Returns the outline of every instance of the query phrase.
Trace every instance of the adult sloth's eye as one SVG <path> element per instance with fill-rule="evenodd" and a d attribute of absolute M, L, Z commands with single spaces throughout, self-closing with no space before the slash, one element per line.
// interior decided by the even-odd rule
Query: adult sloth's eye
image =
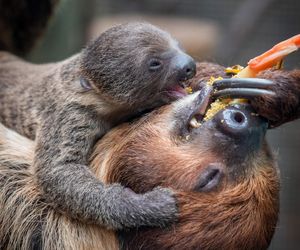
<path fill-rule="evenodd" d="M 222 179 L 224 174 L 222 169 L 221 164 L 215 163 L 214 164 L 210 164 L 201 174 L 197 184 L 195 188 L 195 191 L 202 192 L 207 192 L 212 190 L 216 188 L 220 183 Z"/>
<path fill-rule="evenodd" d="M 157 71 L 161 69 L 162 67 L 162 62 L 158 59 L 153 59 L 155 58 L 151 59 L 150 58 L 149 65 L 149 70 L 152 71 Z"/>
<path fill-rule="evenodd" d="M 86 79 L 82 77 L 80 79 L 80 83 L 81 87 L 85 90 L 91 90 L 92 88 L 92 87 L 89 81 Z"/>

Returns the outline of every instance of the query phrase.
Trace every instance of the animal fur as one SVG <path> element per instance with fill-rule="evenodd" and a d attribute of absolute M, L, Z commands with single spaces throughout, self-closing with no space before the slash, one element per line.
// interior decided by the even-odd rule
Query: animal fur
<path fill-rule="evenodd" d="M 85 223 L 58 212 L 45 202 L 41 189 L 36 185 L 34 172 L 32 167 L 35 143 L 2 126 L 0 130 L 0 202 L 0 240 L 2 249 L 29 249 L 33 246 L 37 248 L 54 249 L 179 249 L 266 249 L 272 237 L 277 220 L 279 183 L 276 165 L 267 145 L 263 143 L 253 152 L 249 152 L 240 163 L 230 164 L 240 152 L 229 150 L 233 142 L 224 138 L 227 150 L 222 150 L 222 154 L 218 153 L 220 145 L 214 138 L 217 134 L 211 126 L 201 128 L 199 134 L 187 141 L 181 141 L 180 130 L 174 130 L 174 124 L 186 125 L 181 119 L 175 119 L 179 113 L 186 114 L 194 99 L 188 97 L 183 100 L 153 112 L 147 116 L 133 123 L 123 125 L 111 131 L 95 145 L 90 165 L 95 176 L 105 183 L 119 183 L 131 188 L 138 193 L 147 191 L 158 185 L 173 188 L 178 199 L 180 215 L 177 223 L 165 229 L 144 228 L 114 232 L 92 224 Z M 230 180 L 228 171 L 220 188 L 208 193 L 196 191 L 198 179 L 209 162 L 224 162 L 224 170 L 235 169 L 235 181 Z"/>
<path fill-rule="evenodd" d="M 35 181 L 34 173 L 32 166 L 34 155 L 34 142 L 0 125 L 0 147 L 1 155 L 0 178 L 1 184 L 0 205 L 1 209 L 0 222 L 0 249 L 40 249 L 51 250 L 55 249 L 76 250 L 92 249 L 114 250 L 119 248 L 115 233 L 110 230 L 106 229 L 90 224 L 85 224 L 80 221 L 71 219 L 71 218 L 56 211 L 44 201 L 43 194 Z"/>
<path fill-rule="evenodd" d="M 164 115 L 170 114 L 170 106 L 134 124 L 122 126 L 108 134 L 95 148 L 91 164 L 92 171 L 101 182 L 110 183 L 119 182 L 139 193 L 149 191 L 158 185 L 175 189 L 180 211 L 178 223 L 164 230 L 144 228 L 127 231 L 113 231 L 95 224 L 103 224 L 103 219 L 86 218 L 84 214 L 66 212 L 63 204 L 57 207 L 57 196 L 47 195 L 37 179 L 34 155 L 34 150 L 42 146 L 36 143 L 0 126 L 0 249 L 117 249 L 121 247 L 125 249 L 209 249 L 213 248 L 240 249 L 264 249 L 268 246 L 276 224 L 278 208 L 278 177 L 273 159 L 266 145 L 260 148 L 251 159 L 247 159 L 247 169 L 250 169 L 237 185 L 229 186 L 212 193 L 198 193 L 194 191 L 197 176 L 201 174 L 203 162 L 208 162 L 222 156 L 209 149 L 211 139 L 202 140 L 202 152 L 196 151 L 198 144 L 190 144 L 179 149 L 177 143 L 169 139 L 170 131 L 168 125 L 173 122 Z M 73 113 L 80 112 L 94 117 L 96 113 L 90 109 L 99 111 L 114 125 L 122 121 L 133 110 L 140 112 L 140 103 L 146 104 L 141 109 L 152 108 L 163 104 L 153 99 L 155 88 L 146 95 L 143 88 L 135 88 L 129 92 L 131 107 L 127 111 L 127 96 L 118 95 L 123 88 L 115 87 L 110 89 L 110 82 L 131 81 L 134 74 L 124 74 L 118 64 L 106 65 L 108 61 L 103 56 L 103 62 L 108 68 L 97 67 L 99 54 L 103 53 L 109 57 L 112 52 L 101 49 L 101 37 L 96 43 L 89 46 L 82 53 L 61 63 L 35 66 L 25 62 L 5 52 L 1 52 L 0 81 L 2 92 L 0 93 L 2 120 L 6 125 L 33 139 L 37 131 L 43 121 L 48 124 L 43 133 L 50 137 L 53 125 L 60 124 L 48 114 L 58 110 L 72 116 L 67 121 L 72 124 L 76 119 Z M 57 1 L 21 2 L 0 0 L 0 32 L 0 49 L 21 54 L 27 53 L 45 27 Z M 299 72 L 267 72 L 260 76 L 275 80 L 280 90 L 276 98 L 263 97 L 253 102 L 258 112 L 268 118 L 274 126 L 299 117 Z M 222 66 L 199 62 L 197 75 L 192 84 L 201 90 L 205 81 L 212 75 L 218 76 L 223 74 Z M 114 213 L 126 213 L 120 217 L 132 220 L 121 223 L 129 225 L 148 224 L 136 220 L 142 216 L 130 217 L 131 210 L 136 204 L 127 204 L 127 196 L 119 200 L 122 210 L 115 208 Z M 88 91 L 83 91 L 79 75 L 89 82 L 94 89 L 107 93 L 95 107 L 95 96 Z M 61 100 L 70 104 L 70 109 L 64 110 L 57 103 Z M 85 138 L 82 134 L 71 134 L 75 142 Z M 60 147 L 56 147 L 52 153 L 53 159 L 58 159 Z M 109 75 L 108 80 L 98 85 L 98 78 Z M 65 91 L 75 91 L 71 98 L 65 98 Z M 126 39 L 132 37 L 126 33 L 121 43 L 128 45 Z M 113 228 L 124 227 L 117 222 L 113 222 Z M 137 198 L 135 194 L 127 190 L 125 194 Z M 103 128 L 110 129 L 110 124 L 99 124 Z M 72 156 L 83 152 L 79 151 L 69 151 Z M 68 179 L 73 178 L 73 172 L 64 177 Z M 17 87 L 6 92 L 8 85 Z M 103 134 L 99 133 L 94 138 L 95 142 Z M 62 84 L 64 88 L 56 88 L 56 83 Z M 79 107 L 73 104 L 77 101 L 84 106 Z M 289 88 L 281 87 L 289 81 Z M 35 98 L 38 105 L 29 102 Z M 129 59 L 129 65 L 137 61 Z M 288 95 L 292 95 L 291 100 L 287 102 Z M 123 190 L 120 186 L 116 184 L 117 190 Z M 138 97 L 142 91 L 144 99 Z M 109 96 L 114 96 L 116 100 L 110 100 Z M 136 48 L 126 48 L 132 52 Z M 49 118 L 40 117 L 42 113 Z M 171 45 L 176 49 L 176 42 Z M 114 38 L 108 41 L 113 44 Z M 285 112 L 278 113 L 281 108 Z M 23 97 L 15 100 L 16 96 Z M 86 106 L 90 111 L 86 113 Z"/>
<path fill-rule="evenodd" d="M 33 142 L 2 126 L 0 130 L 0 209 L 0 240 L 2 249 L 29 249 L 33 247 L 47 249 L 164 249 L 209 249 L 213 248 L 234 249 L 266 249 L 272 237 L 277 222 L 279 182 L 274 160 L 266 144 L 250 158 L 245 158 L 241 165 L 247 165 L 250 170 L 237 184 L 211 193 L 196 193 L 193 189 L 203 166 L 212 161 L 221 161 L 220 156 L 234 160 L 238 151 L 228 152 L 228 147 L 221 150 L 222 156 L 211 149 L 211 143 L 215 139 L 202 136 L 200 141 L 179 147 L 170 128 L 175 119 L 171 116 L 174 105 L 156 111 L 139 121 L 123 125 L 107 134 L 96 146 L 91 161 L 91 169 L 97 178 L 106 183 L 119 182 L 137 192 L 145 192 L 158 185 L 171 187 L 175 190 L 180 213 L 178 222 L 169 228 L 162 229 L 144 228 L 116 232 L 71 218 L 67 215 L 58 212 L 44 200 L 42 191 L 36 183 L 32 166 L 35 146 Z M 203 71 L 203 79 L 199 75 L 192 83 L 196 86 L 212 74 L 216 76 L 222 73 L 222 67 L 216 66 L 216 71 L 206 75 L 205 72 L 214 67 L 207 63 L 199 63 L 198 67 Z M 208 136 L 215 134 L 205 132 Z M 292 77 L 287 80 L 293 82 Z"/>
<path fill-rule="evenodd" d="M 36 181 L 43 191 L 45 200 L 59 211 L 75 218 L 116 229 L 146 225 L 163 226 L 176 218 L 177 209 L 175 199 L 171 190 L 158 188 L 145 195 L 137 195 L 117 184 L 105 187 L 90 171 L 87 165 L 88 157 L 95 142 L 114 126 L 133 117 L 146 110 L 155 108 L 174 100 L 173 88 L 179 88 L 183 81 L 193 76 L 195 64 L 191 57 L 182 52 L 177 43 L 169 34 L 147 23 L 130 23 L 116 26 L 106 31 L 80 53 L 62 62 L 42 65 L 33 65 L 5 52 L 0 52 L 0 120 L 3 124 L 32 139 L 36 139 L 35 155 L 33 166 Z M 131 216 L 123 215 L 124 210 L 131 211 Z M 123 195 L 127 197 L 126 201 L 122 200 Z"/>

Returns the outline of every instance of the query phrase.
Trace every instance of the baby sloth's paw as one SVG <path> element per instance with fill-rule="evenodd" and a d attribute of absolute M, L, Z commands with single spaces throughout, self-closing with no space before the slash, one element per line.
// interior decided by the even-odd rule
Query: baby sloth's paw
<path fill-rule="evenodd" d="M 108 227 L 114 229 L 120 229 L 145 226 L 165 227 L 176 220 L 177 216 L 177 205 L 174 197 L 174 193 L 169 189 L 158 187 L 144 194 L 138 194 L 129 189 L 117 184 L 111 184 L 105 190 L 105 197 L 102 203 L 106 208 L 104 209 L 105 213 L 103 217 L 103 223 Z"/>
<path fill-rule="evenodd" d="M 267 79 L 272 80 L 274 84 L 271 86 L 271 90 L 275 91 L 275 95 L 260 96 L 252 100 L 251 103 L 258 113 L 269 120 L 270 128 L 276 127 L 282 124 L 299 118 L 300 114 L 300 71 L 298 70 L 291 71 L 275 70 L 269 70 L 261 73 L 258 77 Z"/>
<path fill-rule="evenodd" d="M 144 194 L 139 195 L 137 202 L 141 207 L 141 211 L 140 218 L 136 217 L 136 226 L 147 226 L 164 227 L 176 220 L 178 211 L 176 201 L 173 193 L 170 189 L 159 187 L 157 187 L 150 191 Z"/>

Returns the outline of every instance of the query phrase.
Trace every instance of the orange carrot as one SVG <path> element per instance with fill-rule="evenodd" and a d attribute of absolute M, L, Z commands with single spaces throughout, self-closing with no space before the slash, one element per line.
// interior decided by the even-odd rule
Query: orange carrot
<path fill-rule="evenodd" d="M 269 50 L 262 54 L 252 59 L 248 62 L 248 66 L 237 74 L 237 77 L 254 77 L 261 71 L 270 68 L 274 66 L 279 62 L 286 56 L 291 53 L 297 50 L 300 46 L 300 34 L 299 34 L 279 43 Z"/>

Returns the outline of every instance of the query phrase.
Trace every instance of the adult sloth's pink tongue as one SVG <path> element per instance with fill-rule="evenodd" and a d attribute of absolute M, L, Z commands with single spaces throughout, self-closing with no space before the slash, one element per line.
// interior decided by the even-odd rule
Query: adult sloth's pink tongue
<path fill-rule="evenodd" d="M 166 90 L 168 94 L 169 95 L 177 99 L 181 98 L 187 95 L 188 94 L 184 88 L 179 85 L 176 85 L 172 86 L 166 89 Z"/>

